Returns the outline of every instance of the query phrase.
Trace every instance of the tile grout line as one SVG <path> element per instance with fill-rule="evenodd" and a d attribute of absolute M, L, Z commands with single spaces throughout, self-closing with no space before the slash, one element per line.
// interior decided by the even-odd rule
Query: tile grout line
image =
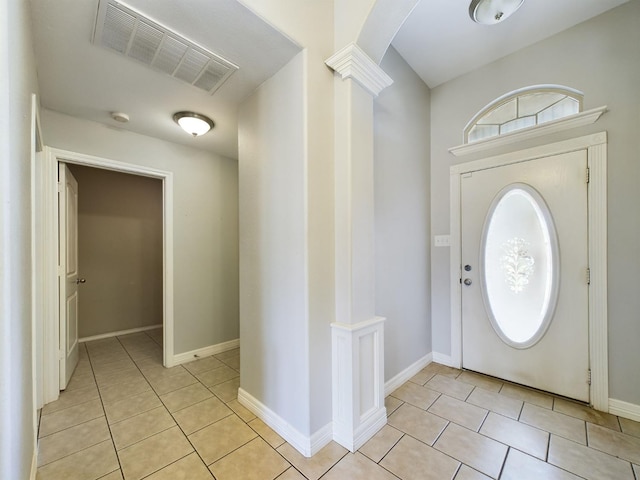
<path fill-rule="evenodd" d="M 174 425 L 160 432 L 157 432 L 150 436 L 143 439 L 141 439 L 136 442 L 121 449 L 121 451 L 133 446 L 143 441 L 167 430 L 175 426 L 179 428 L 193 449 L 193 451 L 171 463 L 172 464 L 184 458 L 192 453 L 196 453 L 199 457 L 208 470 L 208 466 L 200 456 L 198 452 L 193 445 L 186 434 L 182 429 L 175 419 L 172 412 L 170 412 L 151 383 L 148 378 L 140 368 L 136 359 L 134 359 L 126 345 L 121 341 L 119 337 L 114 338 L 120 345 L 123 350 L 132 362 L 138 371 L 143 377 L 149 386 L 151 390 L 161 402 L 160 406 L 154 408 L 164 408 L 165 410 L 171 417 L 174 422 Z M 113 434 L 111 428 L 111 426 L 107 420 L 106 415 L 105 406 L 97 379 L 95 375 L 95 371 L 93 367 L 93 363 L 89 349 L 85 347 L 85 350 L 87 354 L 87 359 L 91 368 L 91 373 L 93 377 L 95 382 L 95 386 L 98 393 L 98 398 L 100 402 L 103 413 L 109 432 L 110 439 L 103 441 L 108 441 L 110 440 L 116 454 L 116 457 L 118 460 L 119 469 L 124 476 L 124 474 L 118 453 L 119 452 L 115 447 L 115 442 L 113 438 Z M 232 415 L 236 415 L 239 419 L 256 433 L 256 437 L 235 449 L 231 452 L 221 458 L 221 459 L 234 452 L 238 449 L 244 446 L 257 438 L 260 438 L 268 444 L 271 448 L 277 452 L 277 450 L 270 445 L 262 436 L 248 425 L 248 422 L 246 422 L 236 414 L 232 409 L 228 407 L 226 402 L 220 398 L 205 385 L 194 375 L 189 372 L 195 378 L 197 382 L 209 391 L 211 391 L 212 396 L 218 399 L 223 405 L 227 406 L 231 412 L 231 413 L 223 418 L 226 418 Z M 115 423 L 113 424 L 115 425 L 121 422 L 148 412 L 151 410 L 147 410 L 147 411 L 139 413 Z M 235 370 L 224 361 L 216 358 L 226 366 Z M 166 465 L 160 469 L 150 473 L 149 475 L 151 475 L 162 469 L 167 467 L 169 465 Z M 180 389 L 176 389 L 165 393 L 171 393 Z M 291 464 L 287 459 L 283 457 L 286 462 L 290 465 Z M 223 381 L 218 384 L 212 385 L 215 386 L 225 382 Z M 109 388 L 114 385 L 108 385 Z M 107 474 L 113 473 L 112 471 Z M 115 363 L 114 361 L 109 363 Z M 89 403 L 87 402 L 81 402 L 84 403 Z M 74 407 L 72 406 L 67 408 Z M 214 357 L 213 355 L 210 357 Z M 59 410 L 61 411 L 65 409 Z M 177 410 L 179 411 L 183 409 Z"/>
<path fill-rule="evenodd" d="M 547 432 L 548 438 L 547 443 L 547 447 L 544 461 L 547 463 L 549 463 L 548 461 L 550 453 L 551 441 L 551 433 L 549 432 Z"/>
<path fill-rule="evenodd" d="M 426 385 L 428 381 L 421 387 L 431 390 L 438 394 L 435 400 L 426 408 L 421 410 L 437 417 L 442 418 L 447 421 L 444 428 L 438 434 L 434 440 L 432 446 L 399 429 L 402 434 L 385 453 L 377 463 L 362 452 L 359 452 L 366 458 L 374 463 L 397 478 L 395 474 L 386 469 L 381 463 L 406 435 L 442 454 L 449 458 L 451 458 L 459 464 L 453 476 L 458 476 L 463 465 L 473 469 L 463 462 L 436 448 L 435 446 L 444 433 L 450 426 L 453 422 L 457 426 L 500 444 L 505 445 L 506 452 L 503 458 L 499 473 L 497 478 L 503 475 L 507 464 L 507 460 L 512 450 L 520 452 L 524 455 L 531 457 L 539 461 L 540 459 L 515 447 L 506 444 L 480 432 L 480 431 L 486 423 L 489 415 L 492 412 L 499 416 L 519 423 L 539 431 L 545 432 L 548 436 L 546 452 L 543 462 L 548 465 L 581 478 L 584 478 L 561 467 L 549 462 L 552 435 L 588 449 L 584 452 L 591 450 L 600 452 L 610 457 L 622 460 L 629 464 L 632 470 L 631 478 L 639 480 L 638 473 L 634 470 L 632 461 L 628 461 L 615 455 L 591 446 L 588 423 L 604 428 L 609 428 L 605 425 L 601 426 L 599 424 L 574 415 L 561 412 L 556 410 L 560 398 L 556 396 L 550 395 L 551 401 L 551 408 L 542 407 L 534 403 L 530 403 L 524 400 L 505 395 L 506 398 L 511 398 L 522 402 L 516 419 L 509 417 L 498 412 L 493 411 L 491 408 L 485 409 L 476 405 L 476 407 L 487 410 L 477 431 L 471 429 L 429 411 L 429 410 L 440 397 L 447 394 L 432 389 Z M 190 455 L 196 453 L 209 473 L 209 474 L 214 475 L 209 467 L 204 461 L 180 425 L 178 424 L 174 415 L 183 410 L 199 403 L 206 401 L 210 398 L 215 398 L 232 412 L 224 417 L 191 433 L 191 435 L 232 415 L 237 416 L 240 421 L 254 432 L 256 436 L 226 454 L 215 461 L 211 465 L 233 454 L 255 440 L 259 439 L 268 445 L 269 449 L 278 453 L 288 467 L 275 478 L 279 478 L 292 468 L 304 477 L 307 477 L 281 453 L 278 449 L 285 445 L 286 441 L 281 444 L 277 447 L 272 446 L 253 426 L 248 424 L 253 421 L 258 417 L 253 417 L 250 421 L 246 421 L 228 405 L 238 398 L 236 397 L 227 402 L 210 389 L 237 378 L 237 376 L 230 380 L 223 381 L 209 387 L 202 382 L 197 376 L 186 369 L 185 370 L 196 379 L 193 385 L 198 384 L 212 394 L 213 396 L 182 408 L 173 412 L 171 412 L 145 374 L 141 369 L 138 361 L 143 363 L 148 359 L 156 363 L 157 359 L 155 355 L 146 355 L 147 351 L 142 347 L 139 351 L 137 345 L 133 342 L 123 341 L 117 336 L 114 343 L 120 347 L 124 353 L 133 363 L 138 372 L 140 373 L 149 387 L 151 392 L 160 400 L 160 404 L 157 408 L 162 407 L 170 416 L 174 422 L 174 425 L 170 427 L 177 426 L 191 446 L 192 451 L 180 458 L 163 467 L 148 474 L 145 474 L 145 478 L 174 464 Z M 533 408 L 540 408 L 551 412 L 551 415 L 556 414 L 562 415 L 562 417 L 571 418 L 575 420 L 582 421 L 586 443 L 586 445 L 561 435 L 554 434 L 535 425 L 531 425 L 522 421 L 524 410 L 528 404 Z M 103 415 L 60 430 L 50 435 L 67 430 L 68 429 L 103 417 L 107 423 L 110 439 L 106 439 L 98 443 L 104 443 L 111 441 L 112 448 L 114 449 L 120 470 L 123 476 L 122 465 L 120 462 L 120 458 L 116 449 L 112 431 L 112 427 L 107 420 L 106 411 L 102 393 L 102 388 L 98 385 L 96 373 L 94 366 L 95 359 L 87 345 L 83 345 L 84 351 L 88 362 L 98 395 L 97 399 L 100 401 Z M 460 371 L 456 377 L 449 377 L 454 381 L 473 386 L 463 401 L 465 404 L 474 405 L 468 401 L 475 390 L 483 387 L 473 384 L 469 384 L 459 379 L 464 371 Z M 329 467 L 319 478 L 324 478 L 335 469 L 338 464 L 349 455 L 348 451 L 335 461 Z M 104 350 L 97 350 L 96 358 L 105 358 L 109 360 L 118 356 L 114 353 L 110 353 L 107 345 Z M 616 416 L 617 424 L 621 431 L 611 429 L 614 433 L 636 438 L 634 435 L 628 435 L 622 431 L 622 424 L 619 416 Z M 93 399 L 58 410 L 51 413 L 63 412 L 64 410 L 97 400 Z M 389 415 L 390 418 L 396 412 L 398 408 L 406 403 L 402 399 L 389 395 L 401 404 L 393 411 Z M 214 355 L 203 358 L 213 357 L 224 365 L 237 372 L 237 370 L 223 360 L 219 359 Z M 191 384 L 165 393 L 163 395 L 169 394 L 191 386 Z M 143 441 L 152 437 L 146 437 L 124 448 L 123 450 Z M 502 383 L 497 393 L 499 395 L 504 395 L 501 393 L 507 383 Z M 158 343 L 145 332 L 146 338 L 151 342 Z M 137 362 L 133 357 L 133 354 L 140 355 Z M 114 360 L 112 361 L 107 361 L 106 365 L 120 361 Z M 142 412 L 128 418 L 133 418 L 147 412 Z M 41 419 L 38 428 L 38 433 L 40 432 L 41 424 Z M 156 435 L 167 430 L 166 429 L 153 434 Z M 108 388 L 117 385 L 115 384 L 103 387 Z M 577 415 L 578 411 L 568 410 Z M 233 362 L 231 355 L 227 360 Z M 40 412 L 40 420 L 43 416 L 41 410 Z M 91 447 L 87 447 L 79 451 L 83 451 Z M 109 475 L 117 470 L 105 474 Z M 229 397 L 223 392 L 225 398 Z M 525 388 L 518 385 L 515 387 Z M 435 374 L 430 378 L 435 378 Z M 156 345 L 153 345 L 155 351 Z M 115 422 L 115 425 L 121 422 Z M 357 454 L 359 450 L 353 453 Z M 66 458 L 68 455 L 60 458 Z M 395 429 L 397 427 L 390 426 Z M 40 439 L 38 434 L 38 441 Z M 47 436 L 41 438 L 49 437 Z"/>
<path fill-rule="evenodd" d="M 586 447 L 590 447 L 590 439 L 589 430 L 587 426 L 588 421 L 584 421 L 585 443 L 586 442 Z"/>
<path fill-rule="evenodd" d="M 182 428 L 175 418 L 173 414 L 183 409 L 178 410 L 175 412 L 170 412 L 160 397 L 160 396 L 144 374 L 141 370 L 141 373 L 149 383 L 151 388 L 158 397 L 161 402 L 163 407 L 171 417 L 175 424 L 174 426 L 178 427 L 189 443 L 193 450 L 193 451 L 186 455 L 180 459 L 176 460 L 176 462 L 180 460 L 184 458 L 194 452 L 200 459 L 207 470 L 213 475 L 211 471 L 210 466 L 226 457 L 230 455 L 239 449 L 245 446 L 257 438 L 261 438 L 272 449 L 277 452 L 277 449 L 274 448 L 260 436 L 258 432 L 257 432 L 248 425 L 248 422 L 246 422 L 234 412 L 231 408 L 227 406 L 227 402 L 225 402 L 207 387 L 197 376 L 193 374 L 189 371 L 185 369 L 191 375 L 195 378 L 197 382 L 209 391 L 211 391 L 212 395 L 220 401 L 224 405 L 232 412 L 228 415 L 211 424 L 205 426 L 195 431 L 190 434 L 191 435 L 205 428 L 233 415 L 238 417 L 238 419 L 250 428 L 256 433 L 256 437 L 255 437 L 234 449 L 221 457 L 215 461 L 208 465 L 202 457 L 189 437 Z M 202 357 L 205 358 L 213 357 L 222 362 L 226 366 L 230 367 L 223 360 L 219 359 L 213 355 L 206 357 Z M 171 393 L 186 387 L 181 387 L 181 388 L 174 390 L 170 392 L 166 392 L 164 395 L 168 393 Z M 165 466 L 158 470 L 148 475 L 150 475 L 167 467 L 169 465 L 165 465 Z M 226 382 L 226 380 L 217 384 L 213 385 L 214 386 L 219 385 Z M 129 355 L 127 348 L 123 344 L 123 347 Z M 283 457 L 284 460 L 291 465 L 291 464 L 287 459 Z M 131 358 L 132 360 L 137 364 L 132 356 Z M 197 404 L 202 402 L 196 402 Z M 141 440 L 135 443 L 139 443 Z M 215 371 L 215 369 L 210 369 Z M 206 399 L 201 401 L 206 401 Z M 188 408 L 187 406 L 183 408 Z M 151 438 L 150 436 L 146 438 Z M 131 446 L 125 448 L 129 448 Z M 204 372 L 199 372 L 202 373 Z"/>
<path fill-rule="evenodd" d="M 299 473 L 305 480 L 308 480 L 308 477 L 307 477 L 298 470 L 294 465 L 290 464 L 291 466 L 274 478 L 274 480 L 277 480 L 281 478 L 287 472 L 291 469 L 293 469 Z"/>
<path fill-rule="evenodd" d="M 396 428 L 390 425 L 390 427 L 395 429 L 401 432 L 402 434 L 396 442 L 389 449 L 381 458 L 378 462 L 374 462 L 381 466 L 380 464 L 388 455 L 399 443 L 407 434 Z M 363 453 L 365 456 L 367 455 Z"/>
<path fill-rule="evenodd" d="M 567 441 L 577 445 L 594 451 L 612 458 L 612 459 L 617 460 L 624 462 L 629 463 L 633 474 L 635 475 L 635 472 L 633 472 L 633 462 L 626 459 L 601 450 L 593 447 L 589 447 L 588 445 L 584 445 L 562 436 L 557 434 L 554 434 L 550 432 L 550 436 L 554 435 Z M 579 477 L 584 478 L 576 473 L 572 472 L 552 463 L 548 462 L 549 464 L 573 474 Z"/>
<path fill-rule="evenodd" d="M 48 437 L 67 430 L 74 427 L 87 423 L 101 417 L 106 415 L 103 408 L 103 415 L 98 416 L 61 429 L 43 436 L 38 436 L 38 440 L 47 438 Z M 88 403 L 95 402 L 96 400 L 100 401 L 101 408 L 103 407 L 102 403 L 98 397 L 97 399 L 87 400 L 89 401 L 79 403 L 52 413 L 44 416 L 51 415 L 83 405 Z M 41 424 L 38 428 L 38 434 L 41 430 Z"/>
<path fill-rule="evenodd" d="M 195 452 L 189 452 L 189 453 L 162 467 L 149 473 L 150 474 L 145 475 L 138 480 L 144 480 L 144 479 L 149 477 L 178 462 L 182 460 L 193 453 Z M 124 474 L 123 472 L 123 476 L 124 478 Z"/>
<path fill-rule="evenodd" d="M 340 458 L 329 467 L 323 474 L 318 477 L 318 480 L 320 480 L 328 474 L 340 461 L 348 455 L 350 454 L 350 451 L 348 449 Z"/>
<path fill-rule="evenodd" d="M 516 421 L 520 422 L 522 416 L 523 410 L 524 412 L 524 407 L 527 402 L 523 400 L 521 405 L 519 411 Z"/>
<path fill-rule="evenodd" d="M 405 434 L 429 447 L 443 455 L 459 463 L 458 471 L 464 465 L 473 470 L 478 472 L 480 471 L 468 465 L 459 459 L 454 457 L 447 453 L 435 447 L 435 445 L 444 432 L 452 422 L 453 424 L 461 427 L 473 432 L 473 431 L 463 426 L 459 425 L 452 421 L 448 421 L 448 424 L 443 429 L 434 441 L 432 446 L 408 434 Z M 478 433 L 477 431 L 473 433 Z M 480 472 L 484 475 L 484 473 Z M 455 475 L 453 478 L 455 479 Z M 506 459 L 506 454 L 505 457 Z M 457 476 L 457 471 L 456 474 Z"/>
<path fill-rule="evenodd" d="M 546 462 L 547 464 L 559 469 L 570 474 L 582 479 L 589 480 L 584 477 L 583 476 L 569 470 L 565 469 L 565 468 L 550 462 Z M 551 441 L 551 437 L 555 435 L 556 436 L 560 438 L 565 438 L 563 437 L 549 432 L 550 439 L 549 440 L 549 448 L 550 450 Z M 580 444 L 569 439 L 564 439 L 566 440 L 576 444 L 576 445 L 585 446 Z M 586 447 L 589 448 L 591 447 Z"/>
<path fill-rule="evenodd" d="M 455 479 L 458 475 L 462 469 L 462 468 L 464 464 L 461 462 L 459 462 L 459 464 L 456 470 L 453 475 L 451 480 L 455 480 Z"/>
<path fill-rule="evenodd" d="M 116 448 L 112 430 L 110 425 L 107 419 L 105 405 L 103 400 L 102 395 L 98 382 L 97 377 L 95 377 L 95 372 L 89 349 L 87 345 L 85 344 L 87 355 L 96 384 L 96 386 L 101 404 L 104 414 L 105 418 L 105 422 L 109 431 L 111 442 L 118 464 L 121 474 L 123 478 L 125 477 L 123 468 Z M 116 336 L 116 341 L 120 342 L 119 341 Z M 125 353 L 129 354 L 127 353 L 125 348 Z"/>
<path fill-rule="evenodd" d="M 502 461 L 501 467 L 499 472 L 496 478 L 499 479 L 502 475 L 504 471 L 504 469 L 506 465 L 507 459 L 509 456 L 509 454 L 513 447 L 507 445 L 507 451 Z"/>
<path fill-rule="evenodd" d="M 373 463 L 379 466 L 387 472 L 394 476 L 396 478 L 400 480 L 402 480 L 402 478 L 397 475 L 393 472 L 387 469 L 384 465 L 380 465 L 379 463 L 373 462 L 373 460 L 371 460 Z M 359 453 L 367 458 L 369 458 L 368 457 L 358 450 L 357 449 L 356 453 L 360 452 Z"/>
<path fill-rule="evenodd" d="M 487 412 L 484 417 L 479 427 L 478 428 L 477 433 L 479 433 L 480 435 L 480 431 L 486 422 L 488 418 L 490 413 L 492 413 L 492 411 L 487 409 Z M 505 417 L 503 418 L 507 418 L 509 417 Z M 494 411 L 493 413 L 495 413 Z"/>
<path fill-rule="evenodd" d="M 521 418 L 524 407 L 528 404 L 535 407 L 550 411 L 554 413 L 559 414 L 565 417 L 577 420 L 582 421 L 585 428 L 585 437 L 587 440 L 587 444 L 582 444 L 571 439 L 567 438 L 562 435 L 557 435 L 558 437 L 563 438 L 576 444 L 588 448 L 594 448 L 588 445 L 588 435 L 587 424 L 590 423 L 597 425 L 596 423 L 590 422 L 582 418 L 556 411 L 554 408 L 558 397 L 553 395 L 549 395 L 545 392 L 541 392 L 550 397 L 552 401 L 551 408 L 542 407 L 536 404 L 527 402 L 528 401 L 504 395 L 505 397 L 510 398 L 521 401 L 522 403 L 518 417 L 515 421 L 527 426 L 546 433 L 549 435 L 549 439 L 547 443 L 547 452 L 545 462 L 557 468 L 561 468 L 557 466 L 548 462 L 548 457 L 550 446 L 550 442 L 552 433 L 535 425 L 531 425 L 522 421 L 521 422 Z M 502 444 L 506 446 L 508 450 L 514 449 L 520 451 L 516 448 L 499 441 L 481 433 L 479 431 L 475 432 L 487 438 Z M 594 449 L 595 451 L 599 451 L 610 456 L 614 458 L 619 458 L 620 460 L 627 461 L 627 460 L 613 455 L 607 452 L 602 451 L 598 449 Z M 511 420 L 515 420 L 513 418 L 507 417 L 501 414 L 490 409 L 487 409 L 491 412 L 495 413 Z M 453 423 L 461 427 L 473 432 L 474 431 L 462 425 L 460 425 L 452 421 L 448 422 Z M 515 387 L 524 388 L 528 390 L 528 388 L 520 386 L 521 385 L 514 384 Z M 502 391 L 502 388 L 508 383 L 503 383 L 498 393 Z M 537 458 L 525 452 L 522 452 L 523 454 Z M 568 472 L 581 478 L 583 478 L 578 475 L 572 472 Z M 631 467 L 633 471 L 633 462 L 629 462 Z M 620 423 L 620 419 L 618 415 L 617 418 L 619 425 Z M 623 432 L 618 432 L 612 429 L 613 432 L 618 433 L 625 433 Z M 482 388 L 476 385 L 475 388 Z M 635 470 L 632 474 L 636 475 Z M 459 376 L 454 379 L 456 380 L 460 377 Z M 434 443 L 434 447 L 437 441 L 437 439 Z M 506 462 L 507 453 L 504 462 Z M 415 439 L 422 442 L 420 439 Z M 471 394 L 466 398 L 468 399 Z M 469 402 L 464 401 L 468 404 Z M 443 431 L 440 435 L 445 432 Z M 607 428 L 606 426 L 602 428 Z M 640 480 L 639 478 L 635 480 Z M 426 387 L 426 383 L 424 386 Z"/>
<path fill-rule="evenodd" d="M 49 465 L 68 457 L 86 450 L 100 444 L 105 442 L 110 441 L 115 453 L 117 458 L 120 471 L 122 470 L 117 453 L 113 440 L 112 434 L 110 428 L 106 419 L 106 413 L 104 409 L 104 405 L 101 398 L 99 389 L 97 385 L 97 379 L 96 382 L 96 388 L 98 391 L 98 398 L 99 398 L 107 427 L 109 430 L 109 438 L 101 441 L 95 444 L 87 446 L 82 449 L 59 458 L 53 461 L 43 465 L 38 465 L 38 469 L 39 469 L 47 465 Z M 95 375 L 89 353 L 85 346 L 85 350 L 87 354 L 87 360 L 89 363 L 91 369 L 91 373 L 94 377 L 95 381 Z M 96 417 L 96 418 L 89 420 L 86 422 L 82 422 L 74 426 L 81 425 L 97 419 L 102 417 Z M 105 475 L 108 475 L 118 470 L 117 468 L 111 472 L 109 472 Z M 68 430 L 68 428 L 62 430 L 60 431 Z M 88 403 L 89 402 L 84 402 L 80 404 Z M 96 477 L 99 479 L 100 477 Z"/>
<path fill-rule="evenodd" d="M 149 384 L 152 390 L 156 395 L 160 401 L 162 406 L 167 412 L 170 415 L 176 426 L 184 436 L 186 440 L 189 444 L 193 451 L 177 460 L 174 463 L 181 460 L 192 453 L 196 453 L 200 459 L 207 470 L 211 473 L 209 467 L 204 460 L 182 428 L 176 420 L 172 413 L 168 409 L 162 400 L 157 392 L 153 387 L 147 378 L 141 370 L 133 358 L 131 357 L 132 361 L 136 364 L 136 366 Z M 161 468 L 149 474 L 150 475 L 167 467 L 169 465 L 166 465 Z M 123 347 L 129 356 L 130 356 L 129 352 L 123 344 Z M 194 374 L 194 378 L 199 382 L 199 380 Z M 162 345 L 161 348 L 165 348 Z M 124 476 L 124 470 L 123 473 L 123 478 Z"/>

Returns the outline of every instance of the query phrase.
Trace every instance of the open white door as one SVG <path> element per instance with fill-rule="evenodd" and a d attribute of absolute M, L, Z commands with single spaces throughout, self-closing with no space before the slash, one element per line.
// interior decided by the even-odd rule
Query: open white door
<path fill-rule="evenodd" d="M 78 362 L 78 284 L 84 281 L 78 278 L 78 244 L 77 240 L 78 230 L 77 224 L 78 212 L 78 184 L 68 167 L 63 163 L 59 163 L 58 171 L 59 187 L 58 191 L 59 203 L 59 306 L 60 327 L 59 331 L 60 365 L 59 369 L 60 391 L 65 389 Z"/>

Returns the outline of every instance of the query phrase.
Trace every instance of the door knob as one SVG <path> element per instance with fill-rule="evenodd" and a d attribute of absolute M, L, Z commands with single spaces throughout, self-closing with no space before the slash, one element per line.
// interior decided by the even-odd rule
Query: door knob
<path fill-rule="evenodd" d="M 84 278 L 77 278 L 76 280 L 76 284 L 82 284 L 86 283 L 86 279 Z"/>
<path fill-rule="evenodd" d="M 466 286 L 470 286 L 472 284 L 472 280 L 468 278 L 465 278 L 467 279 L 463 279 L 465 280 L 463 281 Z"/>

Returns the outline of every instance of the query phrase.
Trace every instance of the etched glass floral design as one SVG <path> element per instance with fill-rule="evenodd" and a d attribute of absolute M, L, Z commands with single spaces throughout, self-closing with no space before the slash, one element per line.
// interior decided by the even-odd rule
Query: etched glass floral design
<path fill-rule="evenodd" d="M 489 319 L 498 336 L 507 344 L 516 348 L 528 348 L 541 339 L 552 319 L 557 299 L 559 270 L 557 237 L 551 213 L 541 195 L 532 186 L 522 183 L 514 183 L 505 187 L 497 194 L 488 210 L 482 234 L 480 262 L 480 281 L 484 302 Z"/>
<path fill-rule="evenodd" d="M 518 293 L 522 292 L 529 283 L 529 278 L 534 272 L 535 259 L 528 254 L 529 242 L 521 238 L 515 237 L 503 242 L 502 249 L 504 253 L 500 259 L 500 265 L 504 273 L 505 279 L 511 291 Z"/>

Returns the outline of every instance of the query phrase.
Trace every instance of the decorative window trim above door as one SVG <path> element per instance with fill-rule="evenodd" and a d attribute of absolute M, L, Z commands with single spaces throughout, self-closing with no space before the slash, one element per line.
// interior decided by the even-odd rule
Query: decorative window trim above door
<path fill-rule="evenodd" d="M 583 111 L 583 104 L 584 94 L 576 89 L 560 85 L 533 85 L 510 92 L 494 100 L 477 113 L 464 128 L 463 142 L 467 144 L 521 130 L 579 113 Z"/>
<path fill-rule="evenodd" d="M 450 167 L 450 302 L 451 324 L 451 365 L 460 368 L 462 364 L 462 319 L 461 302 L 462 290 L 460 281 L 461 275 L 461 176 L 467 173 L 579 150 L 587 150 L 587 159 L 589 171 L 588 205 L 588 241 L 590 274 L 589 283 L 589 348 L 591 379 L 590 392 L 591 403 L 597 410 L 609 412 L 607 318 L 607 132 L 602 132 L 590 135 L 461 164 Z"/>
<path fill-rule="evenodd" d="M 607 111 L 607 106 L 603 106 L 552 121 L 497 136 L 450 148 L 448 151 L 457 157 L 485 151 L 499 147 L 512 144 L 526 140 L 552 134 L 566 130 L 592 124 L 599 119 L 601 115 Z"/>

